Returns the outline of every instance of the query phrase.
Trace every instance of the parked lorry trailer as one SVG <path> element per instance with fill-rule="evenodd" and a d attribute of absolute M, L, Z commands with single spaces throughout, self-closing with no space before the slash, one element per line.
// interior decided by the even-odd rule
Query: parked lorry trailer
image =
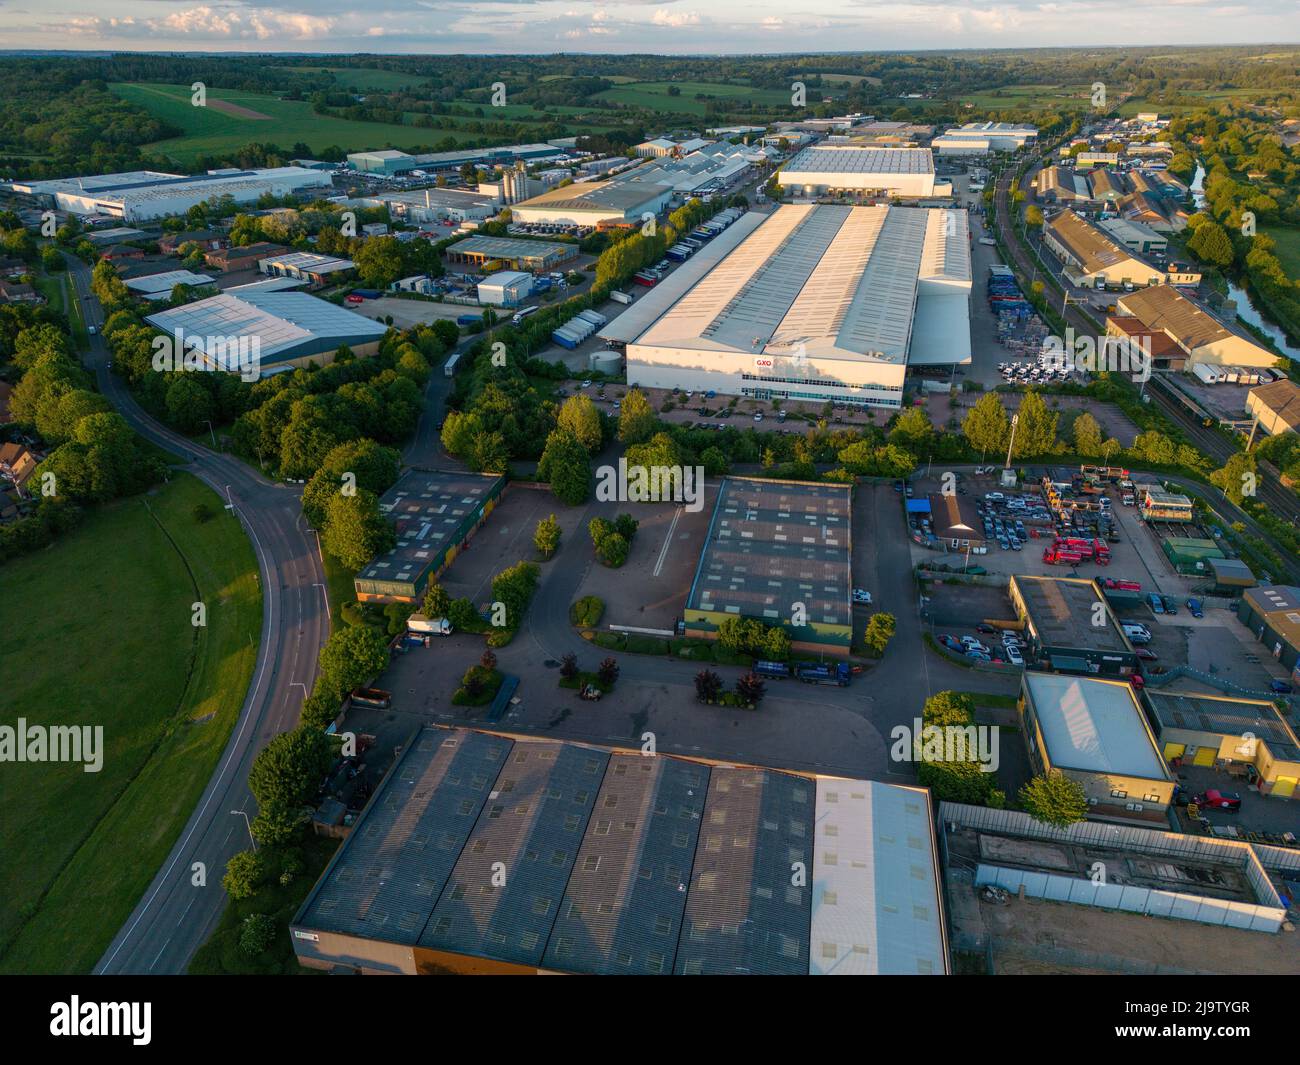
<path fill-rule="evenodd" d="M 805 683 L 815 684 L 832 683 L 842 687 L 846 686 L 850 683 L 851 671 L 847 663 L 824 664 L 805 664 L 797 667 L 797 675 L 799 680 Z"/>
<path fill-rule="evenodd" d="M 441 636 L 450 636 L 454 630 L 450 622 L 445 618 L 431 618 L 421 613 L 413 613 L 407 620 L 407 630 L 416 633 L 424 633 Z"/>

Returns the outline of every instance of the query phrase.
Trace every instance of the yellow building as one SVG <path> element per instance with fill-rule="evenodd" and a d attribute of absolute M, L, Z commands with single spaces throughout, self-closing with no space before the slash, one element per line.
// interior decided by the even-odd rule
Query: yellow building
<path fill-rule="evenodd" d="M 1067 277 L 1076 284 L 1086 287 L 1129 284 L 1134 286 L 1157 285 L 1163 280 L 1160 269 L 1136 257 L 1100 230 L 1084 220 L 1072 210 L 1065 210 L 1047 222 L 1043 228 L 1043 242 L 1064 265 Z"/>
<path fill-rule="evenodd" d="M 1249 413 L 1257 419 L 1262 430 L 1272 436 L 1284 432 L 1296 432 L 1300 427 L 1300 387 L 1287 377 L 1268 384 L 1252 388 L 1248 394 L 1246 406 Z"/>
<path fill-rule="evenodd" d="M 1120 313 L 1138 318 L 1145 326 L 1165 332 L 1187 354 L 1189 363 L 1258 367 L 1272 366 L 1277 356 L 1253 341 L 1231 332 L 1207 312 L 1169 285 L 1156 285 L 1138 292 L 1126 294 L 1116 302 Z"/>
<path fill-rule="evenodd" d="M 1293 798 L 1300 778 L 1300 741 L 1272 702 L 1217 695 L 1148 689 L 1144 693 L 1150 721 L 1158 736 L 1162 755 L 1168 763 L 1177 758 L 1195 766 L 1215 767 L 1243 777 L 1263 794 Z"/>

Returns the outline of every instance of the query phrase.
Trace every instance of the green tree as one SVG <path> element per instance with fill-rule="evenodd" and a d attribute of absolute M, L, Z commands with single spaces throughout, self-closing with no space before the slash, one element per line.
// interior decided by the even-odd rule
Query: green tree
<path fill-rule="evenodd" d="M 279 933 L 279 924 L 271 915 L 257 913 L 245 917 L 240 927 L 239 942 L 241 950 L 247 955 L 257 956 L 270 949 Z"/>
<path fill-rule="evenodd" d="M 645 395 L 638 389 L 633 388 L 629 390 L 622 402 L 619 421 L 618 438 L 623 444 L 638 444 L 647 441 L 654 433 L 658 423 L 657 417 Z"/>
<path fill-rule="evenodd" d="M 538 522 L 534 536 L 534 545 L 542 556 L 547 559 L 553 556 L 560 544 L 561 538 L 561 531 L 556 515 L 552 514 Z"/>
<path fill-rule="evenodd" d="M 1032 457 L 1050 455 L 1057 447 L 1057 426 L 1059 422 L 1059 413 L 1050 410 L 1038 392 L 1030 390 L 1024 397 L 1019 408 L 1013 453 L 1015 457 Z"/>
<path fill-rule="evenodd" d="M 248 784 L 261 810 L 278 809 L 291 810 L 314 799 L 321 780 L 333 760 L 335 744 L 321 729 L 300 726 L 294 730 L 274 737 L 257 756 L 249 773 Z"/>
<path fill-rule="evenodd" d="M 913 453 L 924 454 L 934 438 L 934 428 L 924 409 L 920 407 L 910 407 L 899 414 L 889 435 L 890 442 L 906 448 Z"/>
<path fill-rule="evenodd" d="M 922 713 L 923 724 L 940 726 L 953 725 L 964 726 L 974 721 L 974 705 L 969 696 L 949 690 L 937 693 L 925 701 Z"/>
<path fill-rule="evenodd" d="M 1024 810 L 1037 820 L 1057 828 L 1066 828 L 1073 824 L 1084 821 L 1087 815 L 1088 805 L 1085 792 L 1081 784 L 1065 775 L 1059 770 L 1053 770 L 1047 775 L 1035 776 L 1022 787 L 1019 794 L 1019 803 Z"/>
<path fill-rule="evenodd" d="M 311 477 L 303 492 L 303 513 L 314 527 L 321 528 L 326 520 L 326 509 L 331 498 L 353 483 L 358 488 L 380 495 L 397 481 L 401 457 L 395 449 L 381 445 L 372 439 L 362 438 L 340 444 L 329 452 L 319 470 Z"/>
<path fill-rule="evenodd" d="M 557 428 L 571 432 L 582 444 L 590 455 L 599 451 L 603 442 L 601 415 L 590 398 L 584 394 L 577 394 L 567 398 L 560 409 L 557 420 Z"/>
<path fill-rule="evenodd" d="M 1224 466 L 1210 474 L 1210 482 L 1222 490 L 1227 498 L 1237 506 L 1241 506 L 1247 497 L 1253 497 L 1258 477 L 1256 457 L 1252 453 L 1238 452 L 1229 457 Z"/>
<path fill-rule="evenodd" d="M 256 891 L 264 876 L 264 868 L 261 856 L 258 852 L 250 850 L 237 853 L 229 860 L 222 881 L 222 886 L 230 898 L 236 901 L 251 897 Z"/>
<path fill-rule="evenodd" d="M 1093 415 L 1085 411 L 1075 419 L 1072 429 L 1075 452 L 1083 456 L 1094 457 L 1102 454 L 1104 446 L 1101 427 Z"/>
<path fill-rule="evenodd" d="M 1223 227 L 1216 222 L 1208 221 L 1197 227 L 1188 242 L 1187 247 L 1200 261 L 1214 265 L 1222 269 L 1230 265 L 1234 258 L 1234 251 L 1231 240 Z"/>
<path fill-rule="evenodd" d="M 547 438 L 537 471 L 539 479 L 548 482 L 557 498 L 566 505 L 575 506 L 586 502 L 590 495 L 591 485 L 591 471 L 588 451 L 574 432 L 558 426 Z"/>
<path fill-rule="evenodd" d="M 999 395 L 988 391 L 967 413 L 962 424 L 962 431 L 972 448 L 986 454 L 996 454 L 1005 448 L 1010 430 L 1010 425 L 1006 410 Z"/>
<path fill-rule="evenodd" d="M 377 495 L 360 488 L 353 495 L 334 494 L 327 504 L 325 525 L 322 535 L 322 547 L 349 570 L 359 570 L 374 557 L 392 548 L 396 542 L 395 529 L 380 512 Z"/>
<path fill-rule="evenodd" d="M 422 612 L 431 619 L 448 618 L 451 604 L 451 598 L 444 588 L 434 580 L 428 584 L 422 603 Z"/>
<path fill-rule="evenodd" d="M 366 239 L 354 256 L 358 277 L 368 285 L 384 289 L 403 276 L 405 269 L 405 261 L 401 242 L 395 236 L 380 236 Z"/>
<path fill-rule="evenodd" d="M 318 658 L 321 669 L 320 682 L 322 690 L 336 693 L 340 699 L 354 689 L 365 684 L 387 666 L 389 659 L 387 642 L 383 634 L 368 625 L 348 625 L 335 630 L 322 648 Z"/>
<path fill-rule="evenodd" d="M 884 611 L 871 615 L 864 634 L 864 643 L 875 657 L 882 657 L 886 648 L 896 631 L 896 618 L 891 614 Z"/>

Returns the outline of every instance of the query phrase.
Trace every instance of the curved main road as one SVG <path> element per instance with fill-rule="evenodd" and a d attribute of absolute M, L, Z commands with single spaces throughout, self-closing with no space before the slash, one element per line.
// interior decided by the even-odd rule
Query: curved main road
<path fill-rule="evenodd" d="M 296 726 L 303 700 L 315 681 L 318 653 L 330 629 L 324 573 L 316 539 L 301 518 L 299 491 L 268 481 L 231 456 L 215 453 L 160 425 L 140 408 L 124 384 L 109 371 L 109 354 L 102 339 L 103 310 L 90 288 L 90 269 L 68 256 L 70 278 L 85 324 L 96 329 L 85 364 L 94 372 L 101 391 L 141 436 L 189 460 L 183 468 L 207 483 L 232 507 L 254 546 L 263 596 L 262 634 L 254 674 L 235 727 L 216 770 L 167 859 L 95 968 L 96 973 L 181 973 L 218 922 L 227 900 L 220 881 L 229 857 L 251 845 L 243 814 L 251 820 L 257 811 L 246 781 L 255 755 L 273 737 Z M 196 876 L 196 863 L 203 863 L 204 877 Z"/>

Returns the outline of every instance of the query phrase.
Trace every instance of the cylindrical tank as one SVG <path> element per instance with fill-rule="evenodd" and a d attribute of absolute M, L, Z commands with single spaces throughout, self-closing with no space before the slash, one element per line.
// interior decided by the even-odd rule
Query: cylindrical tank
<path fill-rule="evenodd" d="M 608 349 L 591 352 L 589 359 L 589 370 L 615 375 L 622 371 L 622 357 L 619 352 Z"/>

